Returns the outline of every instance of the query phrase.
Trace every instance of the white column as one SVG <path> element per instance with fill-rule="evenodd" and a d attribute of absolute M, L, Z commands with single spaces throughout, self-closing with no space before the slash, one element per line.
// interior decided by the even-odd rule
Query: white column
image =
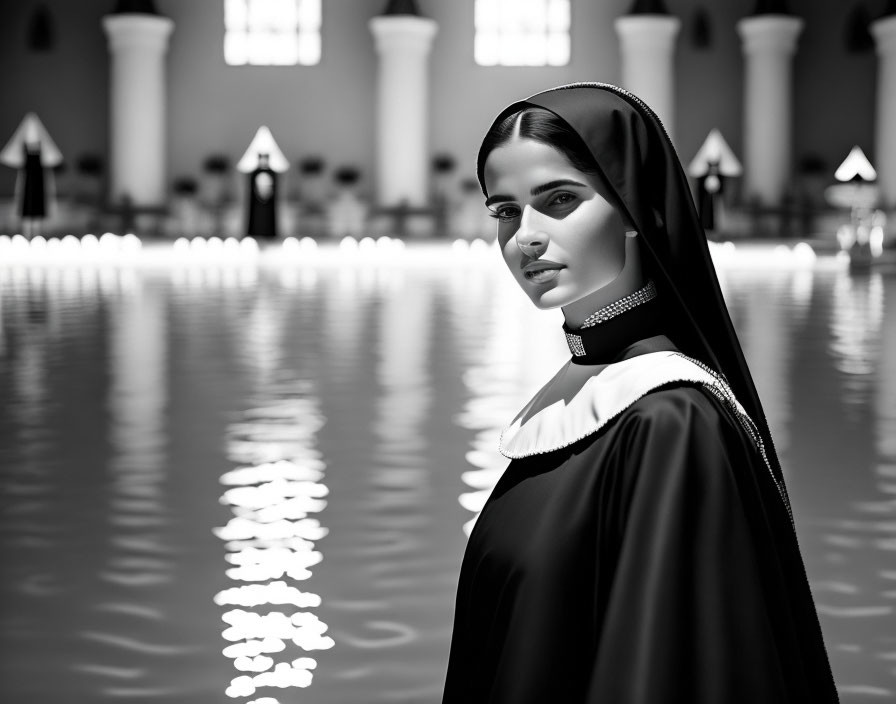
<path fill-rule="evenodd" d="M 108 38 L 111 57 L 110 98 L 110 200 L 115 203 L 127 194 L 135 206 L 158 206 L 166 201 L 166 133 L 165 126 L 166 104 L 165 53 L 174 24 L 169 18 L 137 13 L 108 15 L 102 20 Z"/>
<path fill-rule="evenodd" d="M 780 204 L 790 180 L 792 155 L 791 135 L 792 59 L 803 23 L 801 19 L 785 15 L 758 15 L 740 20 L 737 25 L 746 62 L 744 105 L 744 180 L 745 196 L 748 201 L 757 199 L 761 205 L 775 206 Z"/>
<path fill-rule="evenodd" d="M 667 15 L 636 14 L 619 17 L 615 21 L 615 28 L 620 41 L 621 63 L 621 86 L 644 100 L 654 111 L 663 123 L 671 139 L 675 140 L 675 78 L 674 59 L 676 40 L 681 23 L 679 18 Z"/>
<path fill-rule="evenodd" d="M 379 58 L 377 122 L 377 188 L 379 205 L 394 206 L 406 201 L 409 206 L 425 206 L 428 196 L 429 155 L 428 134 L 428 100 L 429 96 L 428 55 L 437 27 L 435 20 L 413 16 L 376 16 L 369 21 Z"/>
<path fill-rule="evenodd" d="M 896 128 L 896 50 L 896 16 L 888 16 L 872 23 L 871 30 L 876 41 L 878 60 L 875 130 L 875 161 L 874 166 L 877 170 L 881 204 L 888 208 L 896 207 Z"/>

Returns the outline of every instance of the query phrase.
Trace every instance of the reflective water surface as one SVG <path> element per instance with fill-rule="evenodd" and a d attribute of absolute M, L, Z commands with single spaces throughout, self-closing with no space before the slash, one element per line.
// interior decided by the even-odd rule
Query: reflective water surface
<path fill-rule="evenodd" d="M 277 703 L 438 702 L 447 655 L 457 575 L 469 525 L 508 461 L 496 452 L 499 430 L 567 356 L 558 312 L 537 312 L 502 269 L 496 252 L 418 245 L 383 257 L 345 252 L 286 261 L 274 255 L 247 265 L 157 261 L 125 266 L 0 265 L 0 690 L 3 700 L 54 702 L 132 701 Z M 843 702 L 894 701 L 896 688 L 896 276 L 882 272 L 852 276 L 834 259 L 782 260 L 767 249 L 718 258 L 722 282 L 782 455 L 805 559 Z"/>

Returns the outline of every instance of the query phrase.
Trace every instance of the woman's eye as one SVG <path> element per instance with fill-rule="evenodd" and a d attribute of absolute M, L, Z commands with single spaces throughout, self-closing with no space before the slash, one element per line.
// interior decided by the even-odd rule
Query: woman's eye
<path fill-rule="evenodd" d="M 491 217 L 504 221 L 509 221 L 519 217 L 520 211 L 516 206 L 502 206 L 497 208 L 496 208 L 490 212 Z"/>
<path fill-rule="evenodd" d="M 550 201 L 549 205 L 567 205 L 574 201 L 576 197 L 574 194 L 566 192 L 562 192 L 555 195 Z"/>

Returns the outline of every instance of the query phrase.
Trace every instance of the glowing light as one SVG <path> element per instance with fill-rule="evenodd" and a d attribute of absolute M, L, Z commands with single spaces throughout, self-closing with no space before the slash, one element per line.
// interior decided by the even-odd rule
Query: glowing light
<path fill-rule="evenodd" d="M 835 172 L 835 178 L 839 181 L 844 182 L 848 182 L 857 178 L 864 181 L 875 181 L 878 175 L 861 148 L 858 146 L 854 146 L 848 155 Z"/>
<path fill-rule="evenodd" d="M 321 0 L 225 0 L 225 23 L 224 54 L 226 63 L 230 65 L 314 65 L 320 63 L 321 53 Z"/>
<path fill-rule="evenodd" d="M 99 239 L 95 235 L 91 234 L 86 234 L 81 238 L 80 242 L 83 249 L 94 250 L 99 247 Z"/>
<path fill-rule="evenodd" d="M 470 251 L 479 254 L 488 252 L 491 246 L 485 239 L 475 238 L 470 243 Z"/>
<path fill-rule="evenodd" d="M 217 594 L 214 600 L 218 605 L 257 606 L 267 604 L 291 604 L 301 608 L 317 607 L 321 605 L 321 597 L 316 594 L 301 591 L 295 587 L 289 586 L 284 581 L 275 581 L 263 585 L 255 584 L 229 588 Z"/>
<path fill-rule="evenodd" d="M 471 512 L 476 513 L 481 511 L 492 490 L 490 487 L 476 492 L 468 492 L 459 495 L 458 501 L 463 508 Z"/>
<path fill-rule="evenodd" d="M 335 644 L 331 637 L 322 635 L 327 629 L 327 625 L 320 621 L 317 616 L 309 612 L 297 612 L 289 616 L 280 612 L 271 612 L 264 615 L 237 609 L 225 613 L 221 618 L 231 626 L 221 634 L 226 640 L 234 641 L 264 638 L 278 638 L 291 641 L 305 650 L 323 650 L 332 648 Z"/>
<path fill-rule="evenodd" d="M 774 247 L 772 254 L 775 259 L 781 260 L 785 260 L 789 258 L 791 253 L 790 249 L 785 245 L 781 244 Z"/>
<path fill-rule="evenodd" d="M 311 577 L 311 568 L 323 561 L 323 554 L 315 548 L 315 542 L 327 534 L 328 530 L 308 514 L 323 511 L 329 490 L 321 481 L 325 464 L 309 442 L 325 421 L 309 399 L 271 402 L 246 412 L 244 421 L 232 424 L 231 459 L 258 463 L 229 470 L 220 479 L 225 489 L 219 501 L 232 507 L 234 515 L 225 526 L 212 530 L 226 542 L 227 578 L 241 582 L 254 582 L 225 589 L 215 596 L 215 602 L 232 608 L 221 616 L 228 626 L 221 635 L 231 643 L 222 652 L 233 659 L 236 670 L 253 674 L 235 678 L 225 692 L 231 697 L 251 696 L 257 687 L 308 687 L 316 661 L 308 657 L 275 664 L 276 654 L 285 651 L 290 643 L 306 651 L 331 649 L 336 643 L 326 633 L 328 626 L 310 611 L 258 613 L 258 608 L 267 605 L 305 609 L 320 607 L 321 596 L 300 590 L 285 580 L 304 580 Z M 294 438 L 287 458 L 277 458 L 287 437 Z M 301 248 L 301 240 L 273 250 L 278 253 Z"/>
<path fill-rule="evenodd" d="M 61 251 L 72 253 L 80 253 L 80 240 L 72 235 L 67 235 L 61 239 Z"/>
<path fill-rule="evenodd" d="M 234 517 L 222 528 L 215 528 L 214 533 L 224 541 L 256 539 L 271 540 L 292 538 L 296 537 L 313 541 L 321 539 L 328 534 L 328 530 L 320 525 L 316 519 L 309 518 L 298 521 L 281 520 L 273 523 L 266 524 L 246 518 Z"/>
<path fill-rule="evenodd" d="M 253 677 L 243 676 L 235 678 L 224 692 L 228 696 L 234 698 L 249 696 L 253 695 L 258 687 L 275 687 L 279 688 L 298 687 L 306 687 L 310 685 L 312 680 L 312 675 L 309 670 L 314 668 L 316 663 L 309 658 L 300 658 L 290 663 L 278 663 L 273 671 L 261 673 Z M 262 698 L 259 702 L 267 700 L 277 702 L 269 698 Z"/>
<path fill-rule="evenodd" d="M 807 242 L 800 242 L 795 245 L 792 251 L 792 256 L 795 263 L 812 266 L 818 258 L 813 248 Z"/>
<path fill-rule="evenodd" d="M 208 249 L 209 253 L 219 257 L 224 254 L 223 249 L 224 245 L 223 240 L 216 236 L 213 236 L 208 239 Z"/>
<path fill-rule="evenodd" d="M 322 497 L 328 495 L 328 490 L 325 485 L 314 482 L 307 482 L 275 480 L 258 486 L 243 486 L 226 491 L 221 500 L 232 505 L 255 509 L 260 509 L 271 505 L 276 502 L 280 502 L 289 497 L 299 497 L 307 500 L 308 512 L 314 512 L 322 510 L 327 502 L 318 501 L 311 497 Z"/>
<path fill-rule="evenodd" d="M 223 247 L 225 255 L 231 259 L 236 258 L 239 254 L 240 249 L 239 246 L 239 240 L 233 237 L 229 237 L 224 240 Z"/>
<path fill-rule="evenodd" d="M 309 551 L 303 554 L 288 548 L 269 547 L 271 548 L 247 548 L 237 553 L 227 555 L 225 559 L 232 564 L 255 567 L 270 563 L 277 570 L 292 563 L 302 566 L 318 564 L 322 559 L 322 554 L 317 551 Z"/>
<path fill-rule="evenodd" d="M 222 651 L 225 656 L 230 658 L 245 657 L 253 657 L 263 653 L 272 653 L 281 652 L 286 649 L 286 645 L 284 641 L 278 638 L 269 637 L 262 640 L 250 640 L 228 646 Z"/>
<path fill-rule="evenodd" d="M 358 243 L 358 249 L 359 253 L 364 254 L 368 254 L 368 255 L 376 251 L 376 243 L 374 239 L 368 236 L 369 237 L 362 237 Z"/>
<path fill-rule="evenodd" d="M 236 658 L 234 664 L 235 668 L 241 671 L 263 672 L 274 665 L 274 660 L 267 656 L 260 655 L 253 658 L 247 657 L 240 657 Z"/>
<path fill-rule="evenodd" d="M 192 254 L 203 254 L 206 252 L 208 244 L 204 237 L 195 237 L 189 241 L 189 248 Z"/>
<path fill-rule="evenodd" d="M 477 64 L 485 66 L 503 65 L 508 66 L 561 66 L 569 63 L 570 53 L 570 17 L 569 0 L 475 0 L 475 25 L 474 56 Z"/>
<path fill-rule="evenodd" d="M 318 481 L 323 475 L 324 462 L 316 459 L 308 458 L 303 460 L 304 465 L 300 466 L 291 461 L 285 460 L 232 470 L 222 475 L 220 482 L 226 485 L 237 485 L 250 484 L 273 481 L 277 479 L 286 479 L 298 481 Z"/>

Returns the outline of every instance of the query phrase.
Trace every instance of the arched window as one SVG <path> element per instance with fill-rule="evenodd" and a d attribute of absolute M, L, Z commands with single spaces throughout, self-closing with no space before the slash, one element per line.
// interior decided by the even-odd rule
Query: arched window
<path fill-rule="evenodd" d="M 486 66 L 561 66 L 569 63 L 570 53 L 570 0 L 475 0 L 475 34 L 474 51 L 476 64 Z"/>
<path fill-rule="evenodd" d="M 320 63 L 321 51 L 321 0 L 224 0 L 225 20 L 224 55 L 226 63 L 230 65 L 314 65 Z"/>

